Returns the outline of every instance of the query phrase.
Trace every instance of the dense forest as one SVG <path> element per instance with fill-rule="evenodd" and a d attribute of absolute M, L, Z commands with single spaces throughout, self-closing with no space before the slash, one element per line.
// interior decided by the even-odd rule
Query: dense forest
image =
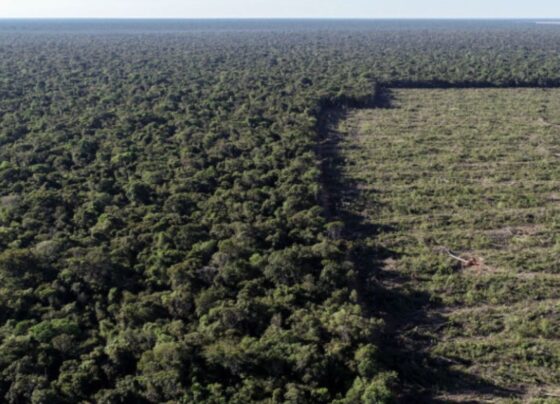
<path fill-rule="evenodd" d="M 317 146 L 319 122 L 325 107 L 374 104 L 385 86 L 552 86 L 560 84 L 560 29 L 528 22 L 234 21 L 210 22 L 0 21 L 0 395 L 6 403 L 147 402 L 248 403 L 252 402 L 329 403 L 389 402 L 399 395 L 400 379 L 378 346 L 386 328 L 372 300 L 379 288 L 374 273 L 360 273 L 351 259 L 353 244 L 344 238 L 344 226 L 331 207 Z"/>

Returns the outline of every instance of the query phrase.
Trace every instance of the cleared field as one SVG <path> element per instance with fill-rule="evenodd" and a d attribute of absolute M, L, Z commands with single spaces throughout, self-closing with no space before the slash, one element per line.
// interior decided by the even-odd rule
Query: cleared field
<path fill-rule="evenodd" d="M 346 117 L 338 122 L 338 169 L 341 173 L 339 208 L 356 243 L 376 253 L 362 260 L 362 266 L 385 291 L 377 298 L 386 312 L 394 342 L 387 348 L 408 384 L 444 401 L 519 401 L 558 402 L 560 398 L 560 91 L 555 89 L 456 89 L 452 90 L 394 90 L 391 95 L 391 107 L 349 111 Z"/>

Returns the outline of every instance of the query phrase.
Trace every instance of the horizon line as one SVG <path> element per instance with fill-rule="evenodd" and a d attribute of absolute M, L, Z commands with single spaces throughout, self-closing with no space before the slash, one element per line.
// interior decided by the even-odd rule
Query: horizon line
<path fill-rule="evenodd" d="M 536 20 L 540 22 L 553 21 L 560 20 L 560 17 L 446 17 L 353 17 L 261 17 L 135 17 L 131 16 L 123 17 L 99 17 L 95 16 L 89 17 L 50 17 L 0 17 L 0 21 L 3 20 L 173 20 L 177 21 L 216 20 L 349 20 L 368 21 L 391 20 L 424 20 L 428 21 L 433 20 L 515 20 Z"/>

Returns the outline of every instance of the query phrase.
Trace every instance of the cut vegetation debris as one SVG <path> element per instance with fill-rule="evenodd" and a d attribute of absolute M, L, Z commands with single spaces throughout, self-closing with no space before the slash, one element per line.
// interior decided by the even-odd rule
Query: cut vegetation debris
<path fill-rule="evenodd" d="M 370 281 L 379 282 L 387 290 L 376 303 L 384 306 L 390 329 L 386 349 L 392 350 L 395 364 L 413 392 L 423 388 L 429 397 L 448 402 L 470 400 L 474 402 L 508 400 L 551 402 L 559 397 L 560 373 L 560 275 L 560 209 L 557 196 L 560 188 L 560 166 L 556 157 L 560 151 L 560 129 L 554 125 L 542 125 L 560 117 L 560 91 L 536 89 L 450 89 L 446 90 L 393 90 L 391 108 L 351 110 L 338 125 L 343 190 L 339 213 L 347 218 L 354 242 L 361 249 L 368 248 L 376 253 L 361 263 L 362 270 L 370 274 Z"/>

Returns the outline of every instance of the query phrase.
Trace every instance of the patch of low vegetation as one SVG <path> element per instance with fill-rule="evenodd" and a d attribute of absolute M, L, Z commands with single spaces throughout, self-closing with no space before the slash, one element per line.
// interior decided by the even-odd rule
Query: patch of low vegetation
<path fill-rule="evenodd" d="M 560 115 L 560 91 L 541 89 L 453 89 L 447 90 L 394 90 L 391 107 L 350 111 L 340 123 L 338 132 L 343 189 L 340 209 L 349 224 L 348 231 L 355 244 L 377 252 L 371 260 L 362 263 L 363 270 L 369 271 L 371 282 L 380 282 L 388 290 L 375 303 L 384 307 L 392 327 L 391 346 L 396 360 L 401 360 L 401 374 L 410 384 L 446 401 L 476 399 L 555 400 L 560 396 L 560 315 L 560 229 L 558 192 L 560 173 L 560 129 L 555 123 Z"/>

